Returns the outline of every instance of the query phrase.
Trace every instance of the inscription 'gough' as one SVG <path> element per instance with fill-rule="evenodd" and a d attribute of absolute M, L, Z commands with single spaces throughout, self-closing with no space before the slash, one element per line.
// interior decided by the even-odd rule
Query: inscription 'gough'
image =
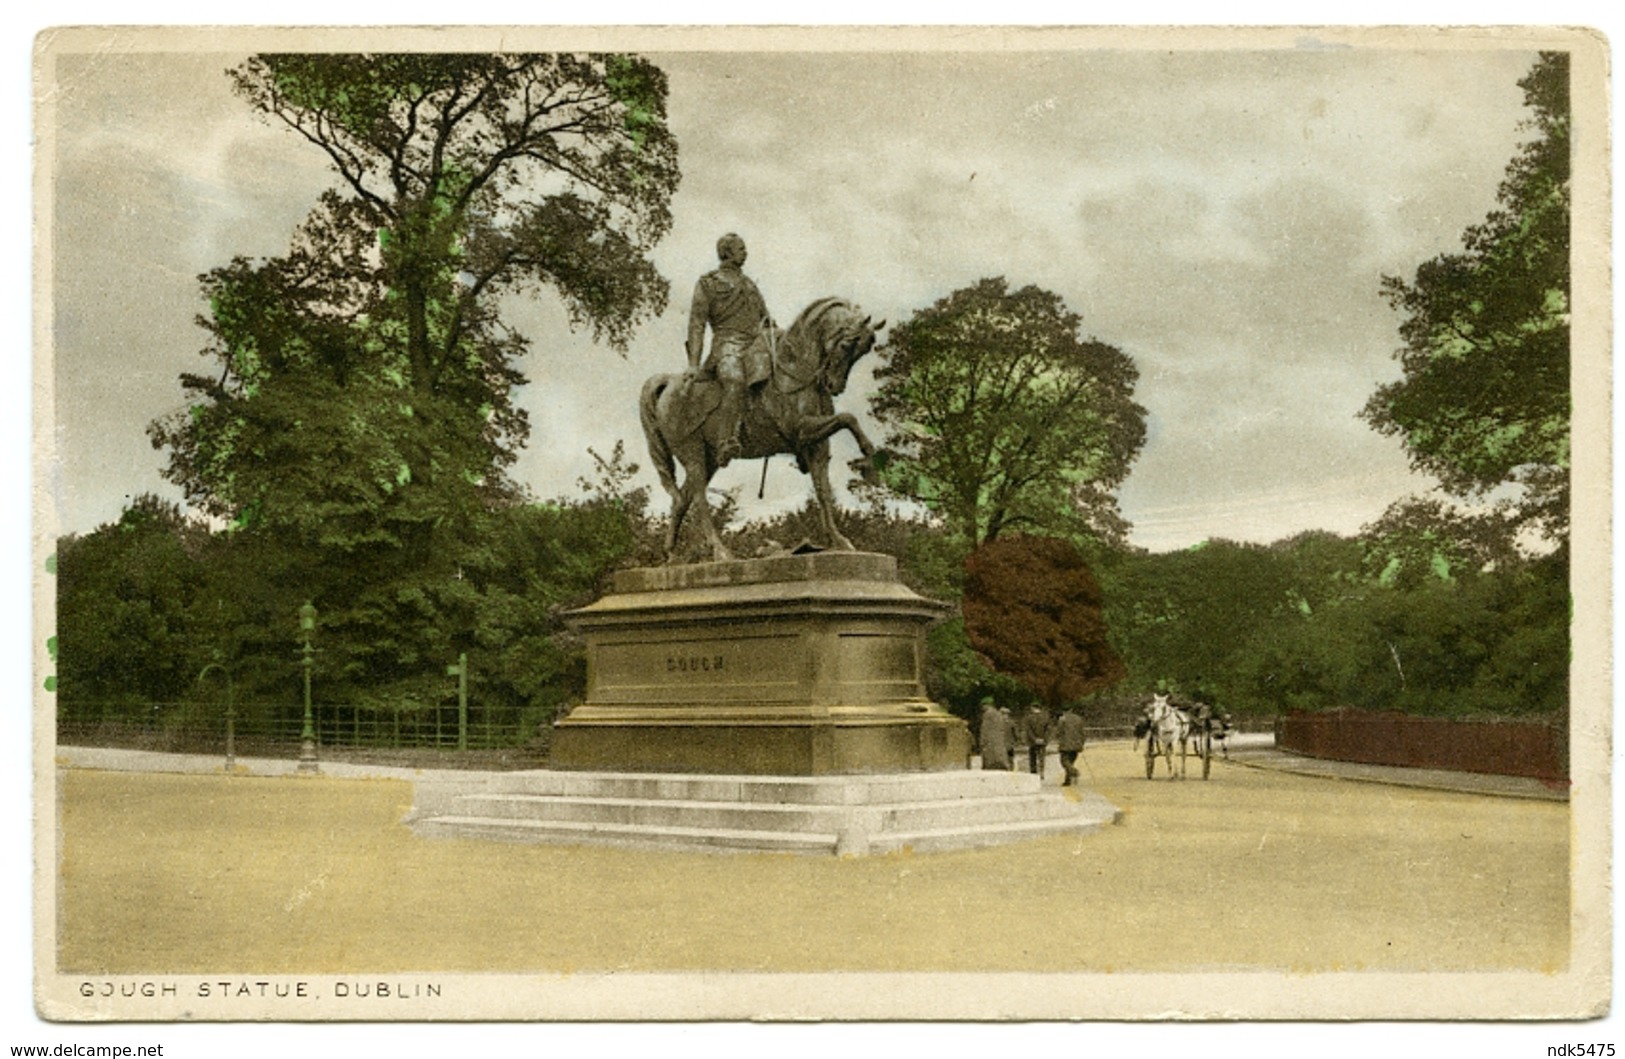
<path fill-rule="evenodd" d="M 714 672 L 724 670 L 724 656 L 719 654 L 706 656 L 668 656 L 666 660 L 666 671 L 676 673 L 699 672 Z"/>

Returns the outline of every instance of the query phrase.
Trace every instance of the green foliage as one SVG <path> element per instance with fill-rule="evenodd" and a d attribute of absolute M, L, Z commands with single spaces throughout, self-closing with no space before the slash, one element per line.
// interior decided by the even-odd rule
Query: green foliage
<path fill-rule="evenodd" d="M 1352 707 L 1441 715 L 1561 713 L 1567 705 L 1568 634 L 1567 547 L 1570 439 L 1569 348 L 1569 145 L 1568 55 L 1544 52 L 1522 82 L 1535 136 L 1510 163 L 1494 211 L 1464 234 L 1462 253 L 1443 255 L 1419 266 L 1413 281 L 1385 276 L 1382 289 L 1402 320 L 1401 379 L 1377 389 L 1362 414 L 1378 431 L 1401 438 L 1416 468 L 1435 475 L 1447 492 L 1477 502 L 1472 510 L 1419 497 L 1396 503 L 1355 541 L 1300 539 L 1287 550 L 1286 598 L 1300 598 L 1300 607 L 1283 606 L 1280 590 L 1260 592 L 1234 617 L 1247 623 L 1200 661 L 1243 703 L 1271 710 Z M 1553 545 L 1534 558 L 1519 553 L 1531 530 Z M 1214 642 L 1196 634 L 1191 650 Z"/>
<path fill-rule="evenodd" d="M 1267 716 L 1289 709 L 1369 708 L 1437 715 L 1540 716 L 1566 710 L 1569 619 L 1566 552 L 1523 558 L 1510 544 L 1508 524 L 1494 513 L 1469 521 L 1434 503 L 1414 502 L 1397 505 L 1358 537 L 1313 530 L 1267 546 L 1218 540 L 1166 554 L 1099 548 L 1083 557 L 1098 583 L 1101 621 L 1127 675 L 1110 691 L 1087 692 L 1093 717 L 1128 717 L 1142 698 L 1159 687 L 1184 696 L 1200 687 L 1215 702 L 1238 715 Z M 896 555 L 903 581 L 926 596 L 967 607 L 964 544 L 938 521 L 894 515 L 876 507 L 846 516 L 858 548 Z M 992 669 L 974 646 L 959 613 L 927 630 L 929 695 L 971 722 L 983 695 L 1018 703 L 1038 689 Z M 809 509 L 739 528 L 728 543 L 741 554 L 760 554 L 789 547 L 812 533 L 814 516 Z M 1045 634 L 1058 610 L 1028 600 L 1020 622 L 1006 613 L 992 627 L 1054 647 Z M 1061 576 L 1035 576 L 1041 566 L 1028 562 L 1017 569 L 1045 591 L 1060 588 Z"/>
<path fill-rule="evenodd" d="M 503 326 L 496 312 L 500 298 L 548 289 L 561 298 L 573 322 L 622 349 L 639 323 L 662 310 L 669 290 L 646 256 L 670 226 L 669 199 L 677 184 L 676 146 L 664 124 L 665 77 L 645 60 L 623 56 L 437 54 L 405 55 L 260 55 L 230 72 L 238 94 L 268 119 L 289 127 L 326 154 L 339 180 L 297 231 L 288 255 L 260 263 L 239 259 L 203 277 L 213 372 L 182 377 L 190 408 L 151 426 L 153 443 L 171 453 L 167 473 L 200 508 L 231 519 L 326 519 L 275 497 L 277 478 L 348 479 L 324 502 L 366 509 L 386 494 L 444 492 L 404 519 L 435 521 L 509 490 L 503 475 L 529 430 L 512 398 L 527 340 Z M 327 451 L 295 452 L 277 433 L 337 428 L 341 434 Z M 353 445 L 356 460 L 325 458 Z M 366 526 L 361 536 L 389 535 L 390 530 Z"/>
<path fill-rule="evenodd" d="M 1128 556 L 1104 573 L 1107 626 L 1131 673 L 1131 684 L 1147 692 L 1165 684 L 1172 690 L 1187 691 L 1199 684 L 1222 700 L 1234 701 L 1235 691 L 1227 680 L 1237 652 L 1252 637 L 1289 616 L 1300 616 L 1323 589 L 1310 578 L 1295 578 L 1290 546 L 1267 547 L 1219 540 L 1168 554 Z"/>
<path fill-rule="evenodd" d="M 1411 498 L 1392 505 L 1377 522 L 1367 527 L 1361 534 L 1366 547 L 1365 574 L 1382 584 L 1411 588 L 1430 578 L 1449 581 L 1465 575 L 1516 562 L 1515 523 L 1500 511 L 1462 512 L 1433 499 Z"/>
<path fill-rule="evenodd" d="M 1406 316 L 1399 329 L 1405 345 L 1396 353 L 1404 375 L 1376 391 L 1362 414 L 1380 432 L 1402 438 L 1414 466 L 1438 477 L 1444 488 L 1459 496 L 1480 497 L 1506 485 L 1516 487 L 1516 497 L 1505 502 L 1514 517 L 1556 541 L 1567 534 L 1570 451 L 1570 120 L 1567 53 L 1546 52 L 1520 84 L 1533 115 L 1526 125 L 1537 134 L 1510 163 L 1498 194 L 1499 208 L 1464 233 L 1462 253 L 1442 255 L 1420 266 L 1413 281 L 1385 276 L 1382 288 L 1391 305 Z"/>
<path fill-rule="evenodd" d="M 1560 552 L 1530 560 L 1517 556 L 1492 524 L 1476 539 L 1428 504 L 1401 506 L 1356 539 L 1315 531 L 1267 546 L 1215 541 L 1176 553 L 1128 555 L 1100 568 L 1108 628 L 1129 669 L 1128 688 L 1186 693 L 1199 686 L 1226 708 L 1241 714 L 1351 707 L 1430 714 L 1511 716 L 1558 713 L 1567 707 L 1568 623 L 1567 562 Z"/>
<path fill-rule="evenodd" d="M 1568 629 L 1567 590 L 1562 565 L 1547 558 L 1514 570 L 1424 580 L 1406 588 L 1367 583 L 1335 601 L 1312 619 L 1282 623 L 1267 641 L 1258 641 L 1237 659 L 1234 678 L 1250 699 L 1274 710 L 1352 707 L 1444 716 L 1562 714 L 1567 704 Z"/>
<path fill-rule="evenodd" d="M 514 397 L 528 343 L 498 316 L 502 298 L 549 291 L 577 324 L 618 350 L 666 301 L 668 288 L 647 257 L 670 226 L 669 201 L 677 183 L 676 146 L 665 123 L 666 77 L 650 63 L 634 56 L 429 53 L 257 55 L 229 72 L 236 92 L 255 110 L 324 153 L 337 177 L 279 258 L 233 261 L 203 276 L 210 371 L 181 377 L 189 407 L 148 429 L 189 502 L 233 527 L 209 541 L 204 611 L 192 631 L 238 669 L 245 699 L 285 696 L 292 680 L 290 615 L 307 598 L 321 611 L 315 693 L 327 702 L 406 709 L 437 706 L 454 693 L 443 667 L 467 651 L 473 695 L 487 706 L 544 712 L 581 689 L 581 654 L 560 620 L 561 610 L 586 598 L 603 572 L 640 547 L 646 498 L 629 489 L 623 449 L 599 463 L 602 480 L 584 501 L 529 504 L 507 476 L 530 427 Z"/>
<path fill-rule="evenodd" d="M 116 523 L 103 525 L 88 535 L 62 538 L 58 552 L 58 704 L 65 720 L 96 720 L 105 709 L 144 708 L 150 702 L 174 702 L 186 696 L 201 660 L 194 634 L 192 611 L 206 581 L 199 554 L 207 533 L 183 518 L 178 506 L 147 494 L 137 498 Z"/>
<path fill-rule="evenodd" d="M 892 328 L 876 378 L 879 384 L 870 409 L 888 428 L 884 443 L 894 454 L 880 473 L 886 487 L 936 512 L 968 549 L 1013 531 L 1121 542 L 1127 532 L 1112 492 L 1126 475 L 1145 437 L 1145 410 L 1131 400 L 1138 373 L 1128 355 L 1095 339 L 1079 339 L 1081 321 L 1055 294 L 1030 286 L 1012 292 L 1001 277 L 957 291 Z"/>
<path fill-rule="evenodd" d="M 981 714 L 980 704 L 985 696 L 993 696 L 998 702 L 1021 702 L 1030 696 L 1029 690 L 1014 677 L 994 671 L 969 642 L 963 617 L 955 616 L 928 629 L 927 639 L 928 660 L 927 689 L 932 698 L 946 705 L 950 712 L 972 724 L 974 731 Z"/>
<path fill-rule="evenodd" d="M 455 682 L 443 670 L 462 651 L 469 656 L 471 699 L 488 710 L 544 715 L 583 690 L 584 664 L 580 645 L 563 625 L 563 611 L 591 600 L 605 572 L 623 560 L 635 545 L 638 527 L 622 506 L 602 500 L 513 505 L 482 516 L 476 528 L 479 544 L 438 563 L 397 568 L 387 552 L 374 565 L 354 558 L 343 568 L 310 570 L 304 558 L 263 533 L 211 533 L 182 519 L 174 506 L 143 498 L 117 523 L 62 541 L 58 616 L 62 642 L 60 699 L 64 720 L 134 719 L 152 703 L 177 703 L 192 713 L 217 708 L 218 690 L 196 685 L 203 666 L 219 662 L 233 674 L 238 703 L 248 711 L 289 712 L 300 700 L 297 609 L 308 596 L 319 611 L 313 688 L 317 701 L 378 709 L 421 709 L 455 702 Z"/>

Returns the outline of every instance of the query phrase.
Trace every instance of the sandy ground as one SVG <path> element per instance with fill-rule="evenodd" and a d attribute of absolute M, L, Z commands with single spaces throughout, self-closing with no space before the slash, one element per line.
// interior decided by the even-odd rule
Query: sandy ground
<path fill-rule="evenodd" d="M 59 969 L 65 973 L 313 973 L 444 971 L 1094 971 L 1559 970 L 1568 960 L 1570 815 L 1566 804 L 1415 790 L 1287 775 L 1218 762 L 1212 780 L 1148 781 L 1128 745 L 1104 744 L 1086 753 L 1084 779 L 1126 811 L 1123 824 L 1088 837 L 1044 839 L 984 850 L 844 859 L 762 854 L 689 854 L 421 839 L 400 822 L 411 802 L 410 784 L 399 780 L 178 775 L 64 769 L 60 774 Z"/>

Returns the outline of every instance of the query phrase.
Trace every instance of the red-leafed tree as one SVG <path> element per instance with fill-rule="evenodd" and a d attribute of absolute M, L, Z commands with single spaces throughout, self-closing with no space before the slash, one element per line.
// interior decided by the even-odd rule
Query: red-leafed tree
<path fill-rule="evenodd" d="M 1016 680 L 1040 698 L 1051 711 L 1077 698 L 1116 683 L 1126 675 L 1126 669 L 1108 641 L 1099 584 L 1082 556 L 1070 542 L 1055 538 L 1008 534 L 984 545 L 967 557 L 963 614 L 968 641 L 993 669 Z"/>

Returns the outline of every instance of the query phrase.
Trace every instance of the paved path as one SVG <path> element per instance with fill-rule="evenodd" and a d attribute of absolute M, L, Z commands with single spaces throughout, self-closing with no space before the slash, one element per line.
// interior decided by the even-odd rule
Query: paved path
<path fill-rule="evenodd" d="M 184 774 L 222 774 L 227 772 L 223 755 L 185 754 L 98 747 L 58 746 L 54 752 L 58 766 L 111 771 L 152 772 Z M 319 763 L 319 773 L 327 777 L 351 779 L 382 778 L 413 780 L 468 778 L 471 770 L 418 768 L 357 763 L 323 761 Z M 235 774 L 259 776 L 299 776 L 297 759 L 291 758 L 253 758 L 238 756 L 231 771 Z"/>
<path fill-rule="evenodd" d="M 1232 737 L 1228 760 L 1234 764 L 1321 778 L 1441 790 L 1454 792 L 1567 802 L 1569 788 L 1534 779 L 1442 770 L 1397 767 L 1315 759 L 1277 749 L 1270 733 L 1249 733 Z M 62 746 L 56 749 L 57 764 L 68 767 L 108 770 L 206 774 L 225 772 L 224 761 L 220 755 L 193 755 L 107 748 Z M 337 778 L 391 778 L 411 781 L 469 778 L 470 770 L 417 768 L 341 762 L 321 762 L 320 774 Z M 267 776 L 298 775 L 296 760 L 238 757 L 234 769 L 237 774 Z M 1051 760 L 1046 771 L 1045 785 L 1058 786 L 1061 772 L 1057 761 Z M 1018 755 L 1018 766 L 1024 765 L 1024 755 Z"/>
<path fill-rule="evenodd" d="M 1569 798 L 1568 785 L 1554 785 L 1538 779 L 1443 770 L 1376 765 L 1317 759 L 1276 749 L 1272 740 L 1265 743 L 1246 743 L 1232 748 L 1229 757 L 1231 763 L 1307 776 L 1477 794 L 1566 802 Z"/>

